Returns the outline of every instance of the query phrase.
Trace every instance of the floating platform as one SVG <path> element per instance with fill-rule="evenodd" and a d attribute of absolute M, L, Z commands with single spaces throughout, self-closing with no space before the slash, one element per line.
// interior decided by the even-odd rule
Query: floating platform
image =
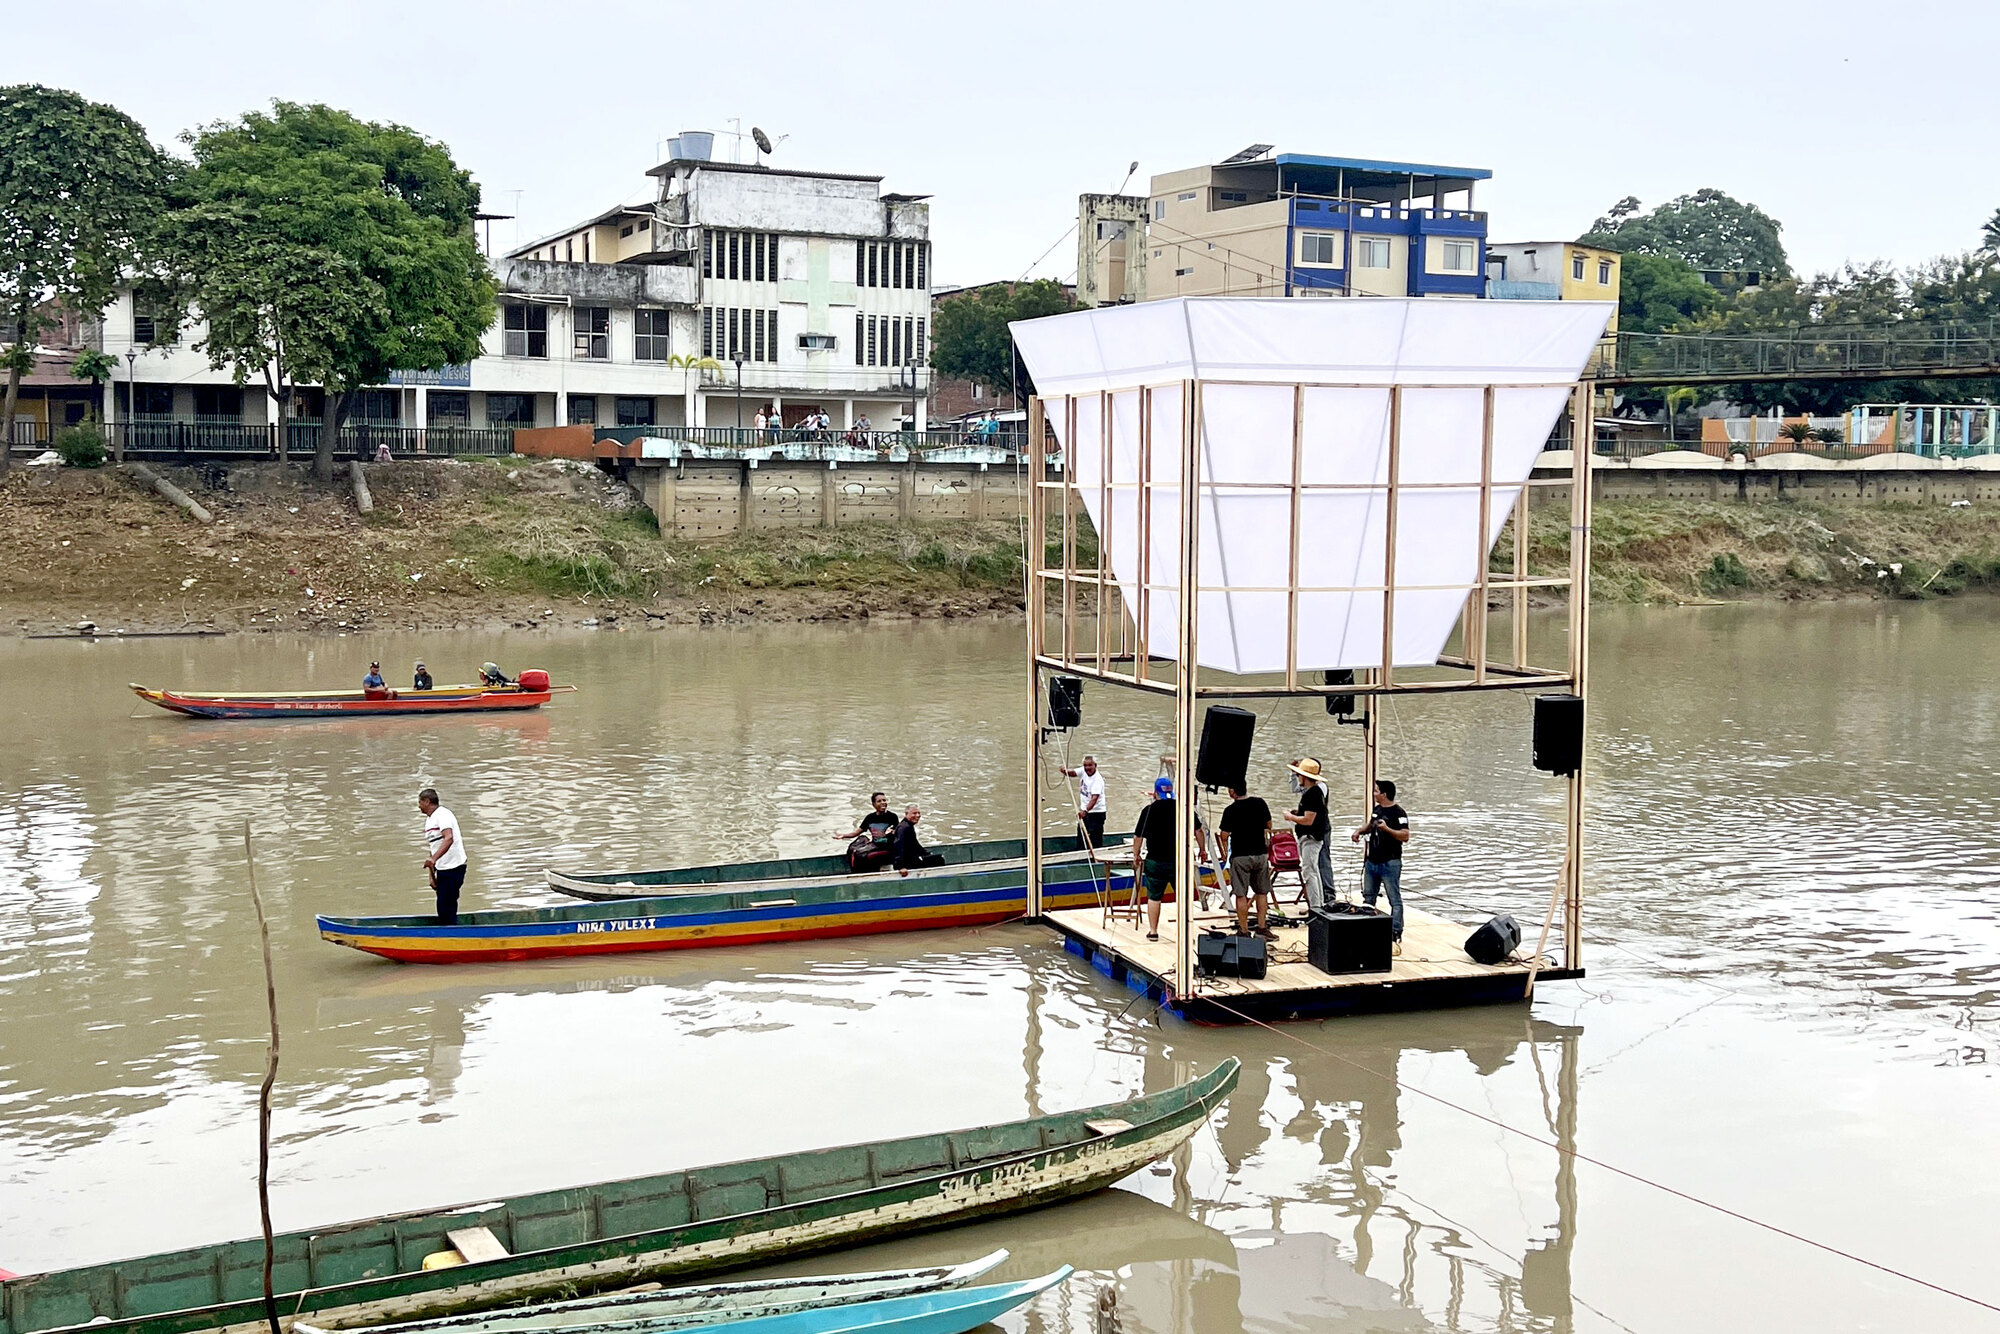
<path fill-rule="evenodd" d="M 1463 944 L 1474 928 L 1407 906 L 1403 952 L 1386 972 L 1330 975 L 1308 963 L 1304 923 L 1275 928 L 1279 939 L 1268 943 L 1269 965 L 1265 978 L 1197 977 L 1192 995 L 1176 995 L 1173 981 L 1179 949 L 1173 903 L 1163 904 L 1158 941 L 1147 941 L 1143 919 L 1110 918 L 1098 907 L 1051 911 L 1040 919 L 1064 935 L 1066 951 L 1088 959 L 1098 971 L 1192 1022 L 1220 1025 L 1252 1021 L 1275 1022 L 1355 1014 L 1518 1002 L 1525 999 L 1530 968 L 1525 962 L 1480 965 L 1464 953 Z M 1197 934 L 1216 927 L 1234 931 L 1233 912 L 1197 910 L 1193 920 Z M 1534 974 L 1536 984 L 1584 977 L 1584 969 L 1542 968 Z"/>

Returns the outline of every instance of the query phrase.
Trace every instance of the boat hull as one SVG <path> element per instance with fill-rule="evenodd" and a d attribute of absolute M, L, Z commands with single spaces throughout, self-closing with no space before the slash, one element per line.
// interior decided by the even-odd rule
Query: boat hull
<path fill-rule="evenodd" d="M 457 925 L 442 926 L 427 918 L 317 918 L 324 940 L 403 963 L 456 963 L 515 961 L 583 955 L 692 949 L 863 936 L 997 923 L 1026 914 L 1026 870 L 965 874 L 920 884 L 919 892 L 897 892 L 893 886 L 790 886 L 722 894 L 695 894 L 522 912 L 462 914 Z M 1132 891 L 1130 867 L 1099 864 L 1072 864 L 1044 876 L 1044 908 L 1085 908 Z"/>
<path fill-rule="evenodd" d="M 332 718 L 416 714 L 446 714 L 525 710 L 539 708 L 550 701 L 553 691 L 524 691 L 512 689 L 451 688 L 437 691 L 397 693 L 387 698 L 369 698 L 360 692 L 332 692 L 320 694 L 279 694 L 234 696 L 153 690 L 135 684 L 131 687 L 139 697 L 168 711 L 192 717 L 227 720 Z"/>
<path fill-rule="evenodd" d="M 999 1125 L 701 1169 L 422 1214 L 402 1215 L 277 1237 L 274 1276 L 282 1325 L 416 1320 L 558 1295 L 589 1294 L 639 1282 L 722 1272 L 776 1259 L 1038 1207 L 1101 1190 L 1185 1144 L 1237 1083 L 1239 1064 L 1232 1058 L 1186 1085 L 1125 1102 Z M 254 1334 L 265 1327 L 261 1295 L 263 1244 L 246 1241 L 0 1283 L 0 1334 L 89 1327 L 91 1334 Z M 451 1230 L 487 1227 L 512 1255 L 433 1271 L 417 1268 L 427 1253 L 448 1248 Z"/>

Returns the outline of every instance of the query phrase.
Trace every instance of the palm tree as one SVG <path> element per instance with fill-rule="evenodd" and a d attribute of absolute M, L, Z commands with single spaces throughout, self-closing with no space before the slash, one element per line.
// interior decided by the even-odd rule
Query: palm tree
<path fill-rule="evenodd" d="M 724 369 L 722 363 L 713 357 L 689 353 L 669 355 L 667 365 L 684 370 L 684 426 L 693 428 L 694 400 L 690 382 L 693 375 L 698 372 L 702 374 L 719 373 Z"/>

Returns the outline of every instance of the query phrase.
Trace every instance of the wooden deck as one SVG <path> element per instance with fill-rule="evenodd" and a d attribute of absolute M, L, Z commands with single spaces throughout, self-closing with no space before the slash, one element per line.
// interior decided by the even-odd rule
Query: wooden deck
<path fill-rule="evenodd" d="M 1098 971 L 1195 1022 L 1219 1024 L 1313 1018 L 1349 1013 L 1423 1009 L 1523 1001 L 1529 968 L 1524 962 L 1486 966 L 1470 960 L 1461 947 L 1474 928 L 1407 906 L 1403 950 L 1389 971 L 1329 976 L 1308 963 L 1304 924 L 1277 927 L 1278 941 L 1267 942 L 1270 958 L 1266 977 L 1259 979 L 1197 977 L 1192 995 L 1176 996 L 1172 984 L 1178 951 L 1173 903 L 1163 905 L 1159 941 L 1147 941 L 1143 920 L 1111 919 L 1098 907 L 1052 911 L 1041 919 L 1064 935 L 1066 950 L 1088 959 Z M 1232 912 L 1196 910 L 1195 931 L 1218 927 L 1235 930 Z M 1542 968 L 1535 983 L 1582 978 L 1583 969 Z M 1533 940 L 1524 941 L 1523 952 L 1533 949 Z"/>

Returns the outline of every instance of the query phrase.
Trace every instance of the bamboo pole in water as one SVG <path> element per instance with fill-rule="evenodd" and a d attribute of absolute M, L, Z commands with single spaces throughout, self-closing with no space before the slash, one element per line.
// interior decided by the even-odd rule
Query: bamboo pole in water
<path fill-rule="evenodd" d="M 271 1098 L 279 1063 L 279 1029 L 267 918 L 256 883 L 249 821 L 244 822 L 244 838 L 251 896 L 259 927 L 270 1029 L 266 1068 L 259 1099 L 259 1137 L 258 1186 L 261 1222 L 264 1242 L 263 1295 L 266 1318 L 272 1334 L 282 1334 L 274 1293 L 274 1239 L 269 1196 L 269 1165 Z"/>

